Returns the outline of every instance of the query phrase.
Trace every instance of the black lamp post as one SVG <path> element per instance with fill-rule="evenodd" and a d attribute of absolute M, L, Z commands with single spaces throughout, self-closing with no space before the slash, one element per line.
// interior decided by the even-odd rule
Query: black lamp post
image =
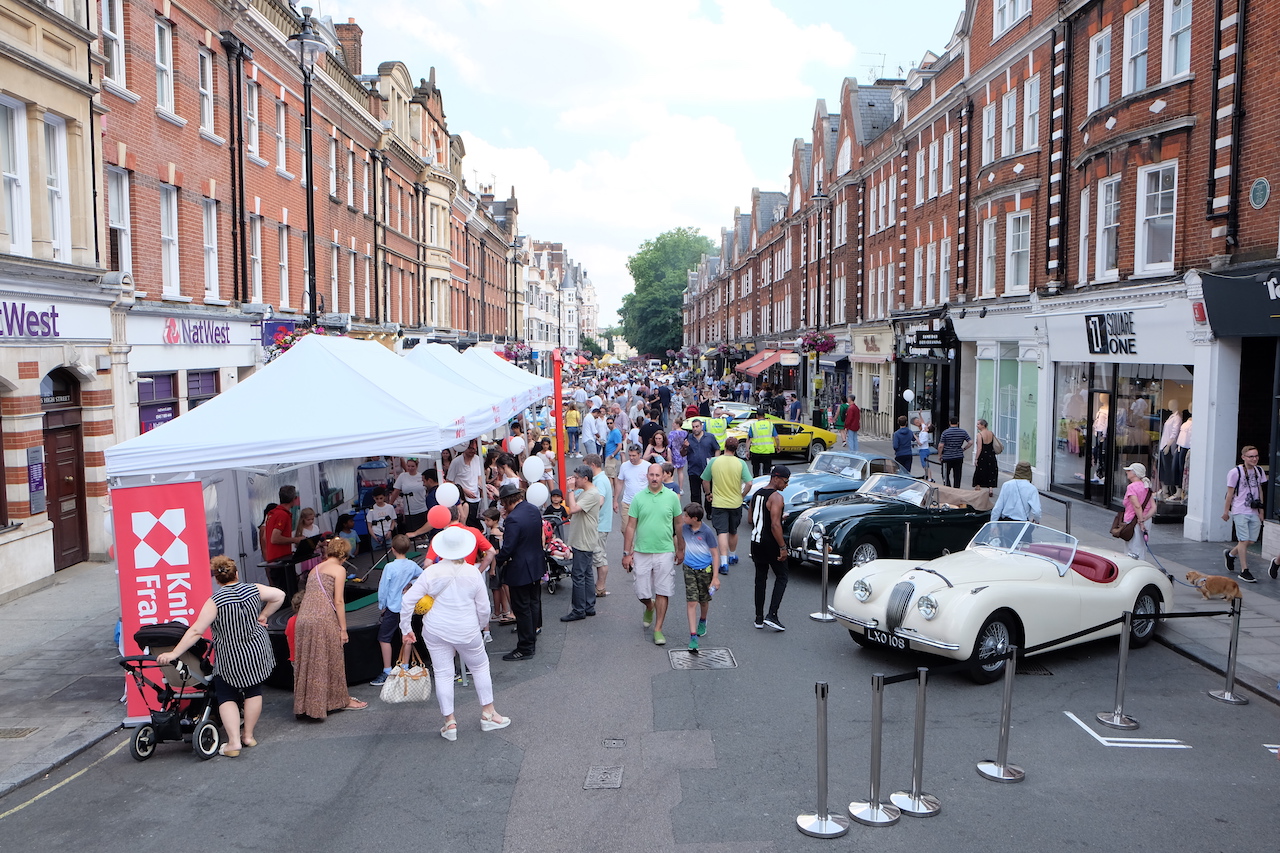
<path fill-rule="evenodd" d="M 828 198 L 819 179 L 816 184 L 816 189 L 811 199 L 815 205 L 817 224 L 817 269 L 815 273 L 817 297 L 818 304 L 815 308 L 815 329 L 820 331 L 824 325 L 830 325 L 830 294 L 823 294 L 823 285 L 821 271 L 823 260 L 823 212 Z M 830 287 L 830 281 L 828 276 L 827 286 Z"/>
<path fill-rule="evenodd" d="M 311 21 L 312 8 L 303 6 L 300 10 L 303 17 L 301 31 L 287 38 L 298 60 L 302 72 L 304 96 L 304 145 L 306 188 L 307 251 L 308 271 L 308 322 L 314 328 L 317 324 L 317 309 L 318 299 L 316 281 L 314 183 L 314 155 L 312 137 L 312 77 L 317 63 L 321 61 L 327 49 L 326 43 L 314 33 Z"/>

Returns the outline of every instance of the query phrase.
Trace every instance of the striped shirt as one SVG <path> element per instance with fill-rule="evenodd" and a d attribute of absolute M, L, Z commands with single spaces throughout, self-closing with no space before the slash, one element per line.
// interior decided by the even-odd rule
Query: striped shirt
<path fill-rule="evenodd" d="M 257 621 L 263 607 L 257 584 L 236 582 L 215 589 L 211 597 L 218 611 L 212 626 L 215 655 L 214 674 L 233 687 L 245 688 L 264 683 L 276 665 L 267 630 Z"/>

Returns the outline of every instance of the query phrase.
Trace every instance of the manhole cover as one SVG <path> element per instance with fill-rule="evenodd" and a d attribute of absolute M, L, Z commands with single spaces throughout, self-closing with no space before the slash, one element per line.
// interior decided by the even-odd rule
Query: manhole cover
<path fill-rule="evenodd" d="M 606 738 L 602 740 L 602 745 L 606 748 L 616 749 L 624 748 L 626 744 L 625 739 L 621 738 Z"/>
<path fill-rule="evenodd" d="M 616 789 L 621 787 L 623 766 L 590 766 L 583 786 L 584 790 L 599 789 Z"/>
<path fill-rule="evenodd" d="M 697 652 L 675 649 L 669 651 L 669 657 L 672 668 L 678 670 L 704 670 L 736 668 L 737 664 L 730 650 L 726 648 L 707 648 Z"/>
<path fill-rule="evenodd" d="M 1017 664 L 1016 675 L 1051 676 L 1052 672 L 1042 664 L 1036 662 L 1020 661 Z"/>
<path fill-rule="evenodd" d="M 29 727 L 27 728 L 0 728 L 0 738 L 13 739 L 23 738 L 37 731 L 39 727 Z"/>

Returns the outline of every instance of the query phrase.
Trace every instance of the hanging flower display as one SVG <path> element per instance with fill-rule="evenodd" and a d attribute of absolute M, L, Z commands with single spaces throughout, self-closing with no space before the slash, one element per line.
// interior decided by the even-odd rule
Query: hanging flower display
<path fill-rule="evenodd" d="M 527 360 L 531 355 L 532 351 L 529 345 L 521 341 L 514 341 L 506 344 L 504 349 L 505 357 L 511 361 L 520 361 Z"/>
<path fill-rule="evenodd" d="M 818 331 L 806 332 L 801 338 L 801 350 L 806 353 L 814 352 L 824 354 L 833 351 L 836 347 L 835 337 L 830 333 Z"/>
<path fill-rule="evenodd" d="M 326 335 L 334 335 L 339 333 L 331 332 L 320 326 L 311 327 L 307 326 L 295 328 L 291 333 L 281 330 L 276 333 L 272 343 L 266 348 L 265 363 L 269 363 L 287 351 L 300 340 L 304 337 L 311 334 Z"/>

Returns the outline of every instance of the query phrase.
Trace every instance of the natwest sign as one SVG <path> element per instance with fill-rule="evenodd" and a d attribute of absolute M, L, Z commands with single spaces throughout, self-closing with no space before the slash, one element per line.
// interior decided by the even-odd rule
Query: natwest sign
<path fill-rule="evenodd" d="M 7 337 L 22 337 L 53 338 L 60 337 L 58 326 L 59 314 L 55 305 L 36 304 L 25 302 L 0 301 L 0 333 Z"/>
<path fill-rule="evenodd" d="M 162 342 L 169 345 L 209 345 L 224 346 L 231 343 L 231 326 L 229 322 L 209 319 L 188 319 L 166 318 L 163 325 Z"/>
<path fill-rule="evenodd" d="M 15 341 L 109 341 L 111 334 L 110 309 L 108 305 L 74 301 L 54 302 L 34 299 L 27 295 L 0 292 L 0 342 L 7 343 Z"/>

